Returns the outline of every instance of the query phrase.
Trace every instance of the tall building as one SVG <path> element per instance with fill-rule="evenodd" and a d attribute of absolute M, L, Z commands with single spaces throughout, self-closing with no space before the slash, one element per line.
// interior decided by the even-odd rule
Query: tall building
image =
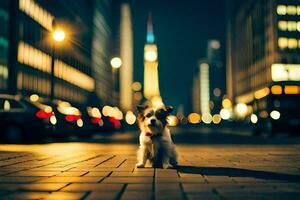
<path fill-rule="evenodd" d="M 120 34 L 120 55 L 122 62 L 122 66 L 120 69 L 120 107 L 125 111 L 132 110 L 133 106 L 133 93 L 132 89 L 133 77 L 133 35 L 131 18 L 131 14 L 129 4 L 122 4 L 121 7 L 121 11 Z"/>
<path fill-rule="evenodd" d="M 207 49 L 206 58 L 199 60 L 198 65 L 195 71 L 193 79 L 192 95 L 193 103 L 193 111 L 199 113 L 216 114 L 220 112 L 222 99 L 224 98 L 226 88 L 225 85 L 225 70 L 222 63 L 221 50 L 220 40 L 213 39 L 208 41 L 207 45 Z"/>
<path fill-rule="evenodd" d="M 147 30 L 146 43 L 144 47 L 144 97 L 149 101 L 155 106 L 158 106 L 162 104 L 162 100 L 160 96 L 159 86 L 158 67 L 158 58 L 157 47 L 155 43 L 155 37 L 153 31 L 152 17 L 150 13 L 147 24 Z"/>
<path fill-rule="evenodd" d="M 274 106 L 272 101 L 276 98 L 286 97 L 283 95 L 295 94 L 299 94 L 300 68 L 300 0 L 275 0 L 271 1 L 265 0 L 260 1 L 252 0 L 240 2 L 236 7 L 230 0 L 228 4 L 230 9 L 228 16 L 227 29 L 227 73 L 229 80 L 228 93 L 234 102 L 238 103 L 253 104 L 255 110 L 258 106 L 262 109 Z M 257 100 L 264 103 L 255 104 Z"/>
<path fill-rule="evenodd" d="M 111 72 L 106 70 L 106 63 L 109 58 L 108 54 L 110 29 L 108 19 L 110 11 L 104 6 L 109 4 L 108 0 L 100 2 L 91 0 L 86 1 L 78 0 L 75 5 L 65 0 L 48 2 L 44 0 L 5 0 L 0 2 L 0 19 L 1 23 L 0 34 L 0 87 L 1 91 L 21 95 L 26 97 L 32 94 L 37 94 L 42 97 L 49 98 L 53 95 L 55 99 L 65 100 L 71 102 L 85 104 L 97 102 L 97 93 L 99 98 L 108 101 L 110 98 L 109 94 L 110 80 L 105 77 L 111 77 Z M 63 29 L 66 34 L 65 40 L 60 43 L 53 41 L 52 34 L 55 28 Z M 52 60 L 54 63 L 54 68 L 52 71 Z M 100 4 L 104 7 L 102 10 Z"/>
<path fill-rule="evenodd" d="M 3 92 L 7 90 L 8 80 L 8 57 L 9 29 L 9 1 L 0 1 L 0 22 L 1 26 L 0 31 L 0 92 Z"/>
<path fill-rule="evenodd" d="M 95 92 L 102 105 L 106 105 L 111 103 L 113 94 L 112 93 L 113 89 L 112 78 L 112 69 L 110 65 L 111 52 L 112 44 L 112 28 L 113 20 L 111 14 L 113 7 L 110 2 L 110 0 L 103 0 L 101 1 L 95 0 L 92 1 L 93 13 L 93 17 L 92 24 L 93 22 L 92 31 L 93 35 L 92 40 L 92 47 L 91 56 L 93 75 L 95 79 Z"/>

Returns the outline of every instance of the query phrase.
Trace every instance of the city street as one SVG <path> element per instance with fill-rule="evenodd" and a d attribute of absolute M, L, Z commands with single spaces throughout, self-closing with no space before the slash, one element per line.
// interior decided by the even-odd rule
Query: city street
<path fill-rule="evenodd" d="M 144 169 L 135 169 L 138 132 L 115 133 L 111 136 L 95 135 L 93 139 L 86 139 L 83 143 L 75 138 L 60 142 L 52 142 L 44 144 L 15 145 L 1 144 L 0 149 L 0 199 L 7 199 L 130 199 L 263 199 L 300 199 L 300 139 L 296 137 L 279 136 L 275 138 L 252 137 L 246 133 L 241 134 L 227 130 L 214 130 L 206 128 L 198 128 L 188 129 L 172 128 L 173 136 L 179 155 L 179 167 L 175 169 L 154 169 L 148 166 Z"/>

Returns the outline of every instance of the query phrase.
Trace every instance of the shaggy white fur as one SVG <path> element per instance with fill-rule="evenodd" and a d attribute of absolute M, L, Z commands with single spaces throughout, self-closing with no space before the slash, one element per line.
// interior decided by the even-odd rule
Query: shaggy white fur
<path fill-rule="evenodd" d="M 160 108 L 156 109 L 150 108 L 145 108 L 142 112 L 142 117 L 139 118 L 139 124 L 141 131 L 139 138 L 140 144 L 139 149 L 137 153 L 137 159 L 138 161 L 135 167 L 142 168 L 145 166 L 147 160 L 149 160 L 153 167 L 161 167 L 166 168 L 175 167 L 177 164 L 177 153 L 175 149 L 175 146 L 172 140 L 170 131 L 166 123 L 166 118 L 170 111 L 168 108 Z"/>

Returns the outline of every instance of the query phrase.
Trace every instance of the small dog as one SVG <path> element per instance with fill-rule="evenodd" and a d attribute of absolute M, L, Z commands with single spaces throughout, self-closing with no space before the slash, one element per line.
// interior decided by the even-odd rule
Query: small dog
<path fill-rule="evenodd" d="M 137 168 L 143 168 L 145 165 L 147 160 L 149 160 L 153 167 L 158 167 L 169 168 L 177 166 L 177 154 L 171 136 L 170 131 L 167 126 L 167 116 L 172 112 L 173 108 L 170 106 L 165 106 L 157 108 L 153 108 L 148 106 L 138 106 L 138 121 L 141 132 L 139 138 L 140 144 L 137 156 L 138 161 L 136 165 Z"/>

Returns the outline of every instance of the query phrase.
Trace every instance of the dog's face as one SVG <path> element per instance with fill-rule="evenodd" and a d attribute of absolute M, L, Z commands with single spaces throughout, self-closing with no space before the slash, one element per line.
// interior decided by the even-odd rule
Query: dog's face
<path fill-rule="evenodd" d="M 146 132 L 150 132 L 153 135 L 161 134 L 167 124 L 167 116 L 172 112 L 173 108 L 170 106 L 165 106 L 157 108 L 154 108 L 146 106 L 139 106 L 137 107 L 138 111 L 138 119 L 139 125 L 142 131 Z"/>

